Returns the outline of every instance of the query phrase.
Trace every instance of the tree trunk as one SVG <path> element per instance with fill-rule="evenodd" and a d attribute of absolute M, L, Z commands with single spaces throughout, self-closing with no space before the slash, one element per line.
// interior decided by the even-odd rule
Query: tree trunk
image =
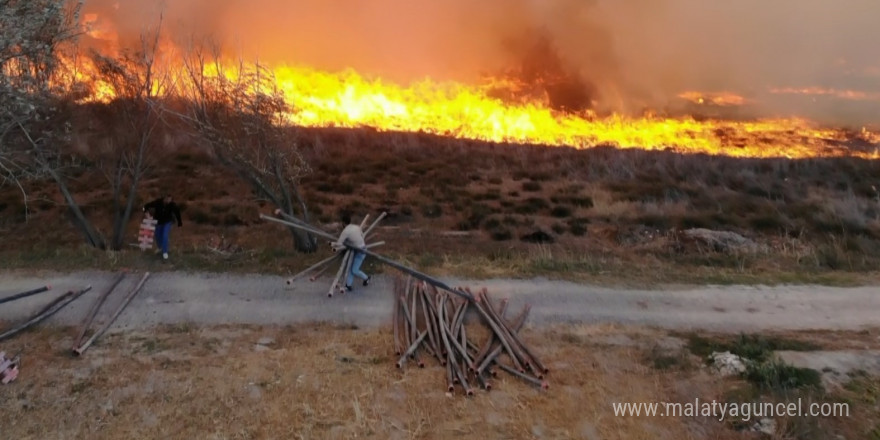
<path fill-rule="evenodd" d="M 308 233 L 296 228 L 288 227 L 288 228 L 292 235 L 295 249 L 299 252 L 306 253 L 314 253 L 317 249 L 317 240 Z"/>
<path fill-rule="evenodd" d="M 139 176 L 133 178 L 127 199 L 125 207 L 120 216 L 114 224 L 114 232 L 112 245 L 114 250 L 121 250 L 124 244 L 125 234 L 127 226 L 134 208 L 134 203 L 139 182 Z"/>
<path fill-rule="evenodd" d="M 106 250 L 106 244 L 102 237 L 95 230 L 80 208 L 67 187 L 66 183 L 61 178 L 54 170 L 49 169 L 50 174 L 57 184 L 60 191 L 65 200 L 70 211 L 73 216 L 72 220 L 74 224 L 85 236 L 87 243 L 94 247 L 102 250 Z"/>

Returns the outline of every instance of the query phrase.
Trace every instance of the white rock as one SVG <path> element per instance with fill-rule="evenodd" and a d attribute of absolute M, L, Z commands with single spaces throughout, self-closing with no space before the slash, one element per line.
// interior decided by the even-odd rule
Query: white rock
<path fill-rule="evenodd" d="M 776 432 L 777 424 L 774 419 L 766 418 L 762 418 L 756 423 L 751 427 L 752 431 L 760 432 L 767 435 L 774 435 Z"/>
<path fill-rule="evenodd" d="M 739 375 L 746 371 L 746 365 L 740 357 L 727 351 L 725 352 L 714 352 L 709 356 L 713 361 L 714 368 L 723 376 L 728 376 Z"/>
<path fill-rule="evenodd" d="M 267 346 L 275 344 L 275 339 L 271 337 L 261 337 L 257 342 L 257 344 Z"/>

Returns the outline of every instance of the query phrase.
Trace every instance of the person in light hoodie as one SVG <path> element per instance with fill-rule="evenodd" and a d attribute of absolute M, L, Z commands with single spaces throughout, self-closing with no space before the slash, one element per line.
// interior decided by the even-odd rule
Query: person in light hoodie
<path fill-rule="evenodd" d="M 359 225 L 352 223 L 351 214 L 345 213 L 342 216 L 342 222 L 346 225 L 340 235 L 336 243 L 332 244 L 333 249 L 338 251 L 344 249 L 346 244 L 358 249 L 364 249 L 366 245 L 363 231 Z M 346 276 L 345 287 L 347 291 L 352 291 L 352 285 L 355 276 L 363 280 L 363 285 L 367 286 L 371 280 L 370 276 L 361 271 L 361 266 L 366 256 L 363 252 L 354 251 L 353 259 L 350 272 Z"/>

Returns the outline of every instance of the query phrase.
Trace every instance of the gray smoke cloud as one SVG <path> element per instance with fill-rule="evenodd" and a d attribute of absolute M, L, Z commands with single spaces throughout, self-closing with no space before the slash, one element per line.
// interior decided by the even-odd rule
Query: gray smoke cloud
<path fill-rule="evenodd" d="M 875 122 L 880 108 L 880 27 L 874 23 L 880 15 L 880 2 L 873 0 L 847 0 L 839 3 L 826 0 L 450 0 L 172 0 L 86 0 L 86 12 L 98 13 L 101 22 L 111 23 L 124 41 L 134 41 L 144 28 L 155 24 L 162 11 L 166 33 L 181 43 L 194 35 L 213 37 L 229 51 L 270 63 L 302 64 L 333 71 L 349 68 L 402 83 L 429 77 L 440 80 L 474 81 L 480 74 L 505 69 L 521 61 L 523 49 L 538 32 L 547 36 L 564 65 L 596 90 L 597 109 L 630 112 L 680 106 L 679 93 L 690 90 L 727 91 L 744 95 L 752 104 L 748 110 L 764 115 L 802 115 L 830 123 L 866 124 Z M 864 99 L 856 100 L 827 95 L 773 94 L 771 89 L 808 87 L 859 91 Z"/>

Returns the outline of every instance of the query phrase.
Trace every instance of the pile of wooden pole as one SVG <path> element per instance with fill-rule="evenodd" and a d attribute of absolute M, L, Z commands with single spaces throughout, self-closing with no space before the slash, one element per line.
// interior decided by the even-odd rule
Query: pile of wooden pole
<path fill-rule="evenodd" d="M 502 370 L 543 389 L 550 387 L 544 378 L 549 371 L 530 348 L 519 338 L 518 333 L 523 326 L 530 310 L 528 305 L 513 319 L 506 319 L 507 299 L 494 305 L 485 289 L 475 294 L 468 289 L 462 290 L 468 295 L 455 295 L 426 282 L 398 277 L 395 282 L 394 293 L 393 333 L 395 353 L 399 356 L 396 366 L 401 369 L 410 359 L 420 367 L 424 367 L 427 359 L 434 358 L 446 371 L 447 390 L 454 393 L 456 385 L 460 386 L 466 395 L 473 395 L 475 385 L 489 391 L 492 387 L 491 379 L 497 377 L 498 370 Z M 481 344 L 474 344 L 472 335 L 469 339 L 465 318 L 470 314 L 477 317 L 471 320 L 484 325 L 489 329 L 489 337 Z M 471 327 L 471 335 L 476 334 L 475 329 Z"/>

